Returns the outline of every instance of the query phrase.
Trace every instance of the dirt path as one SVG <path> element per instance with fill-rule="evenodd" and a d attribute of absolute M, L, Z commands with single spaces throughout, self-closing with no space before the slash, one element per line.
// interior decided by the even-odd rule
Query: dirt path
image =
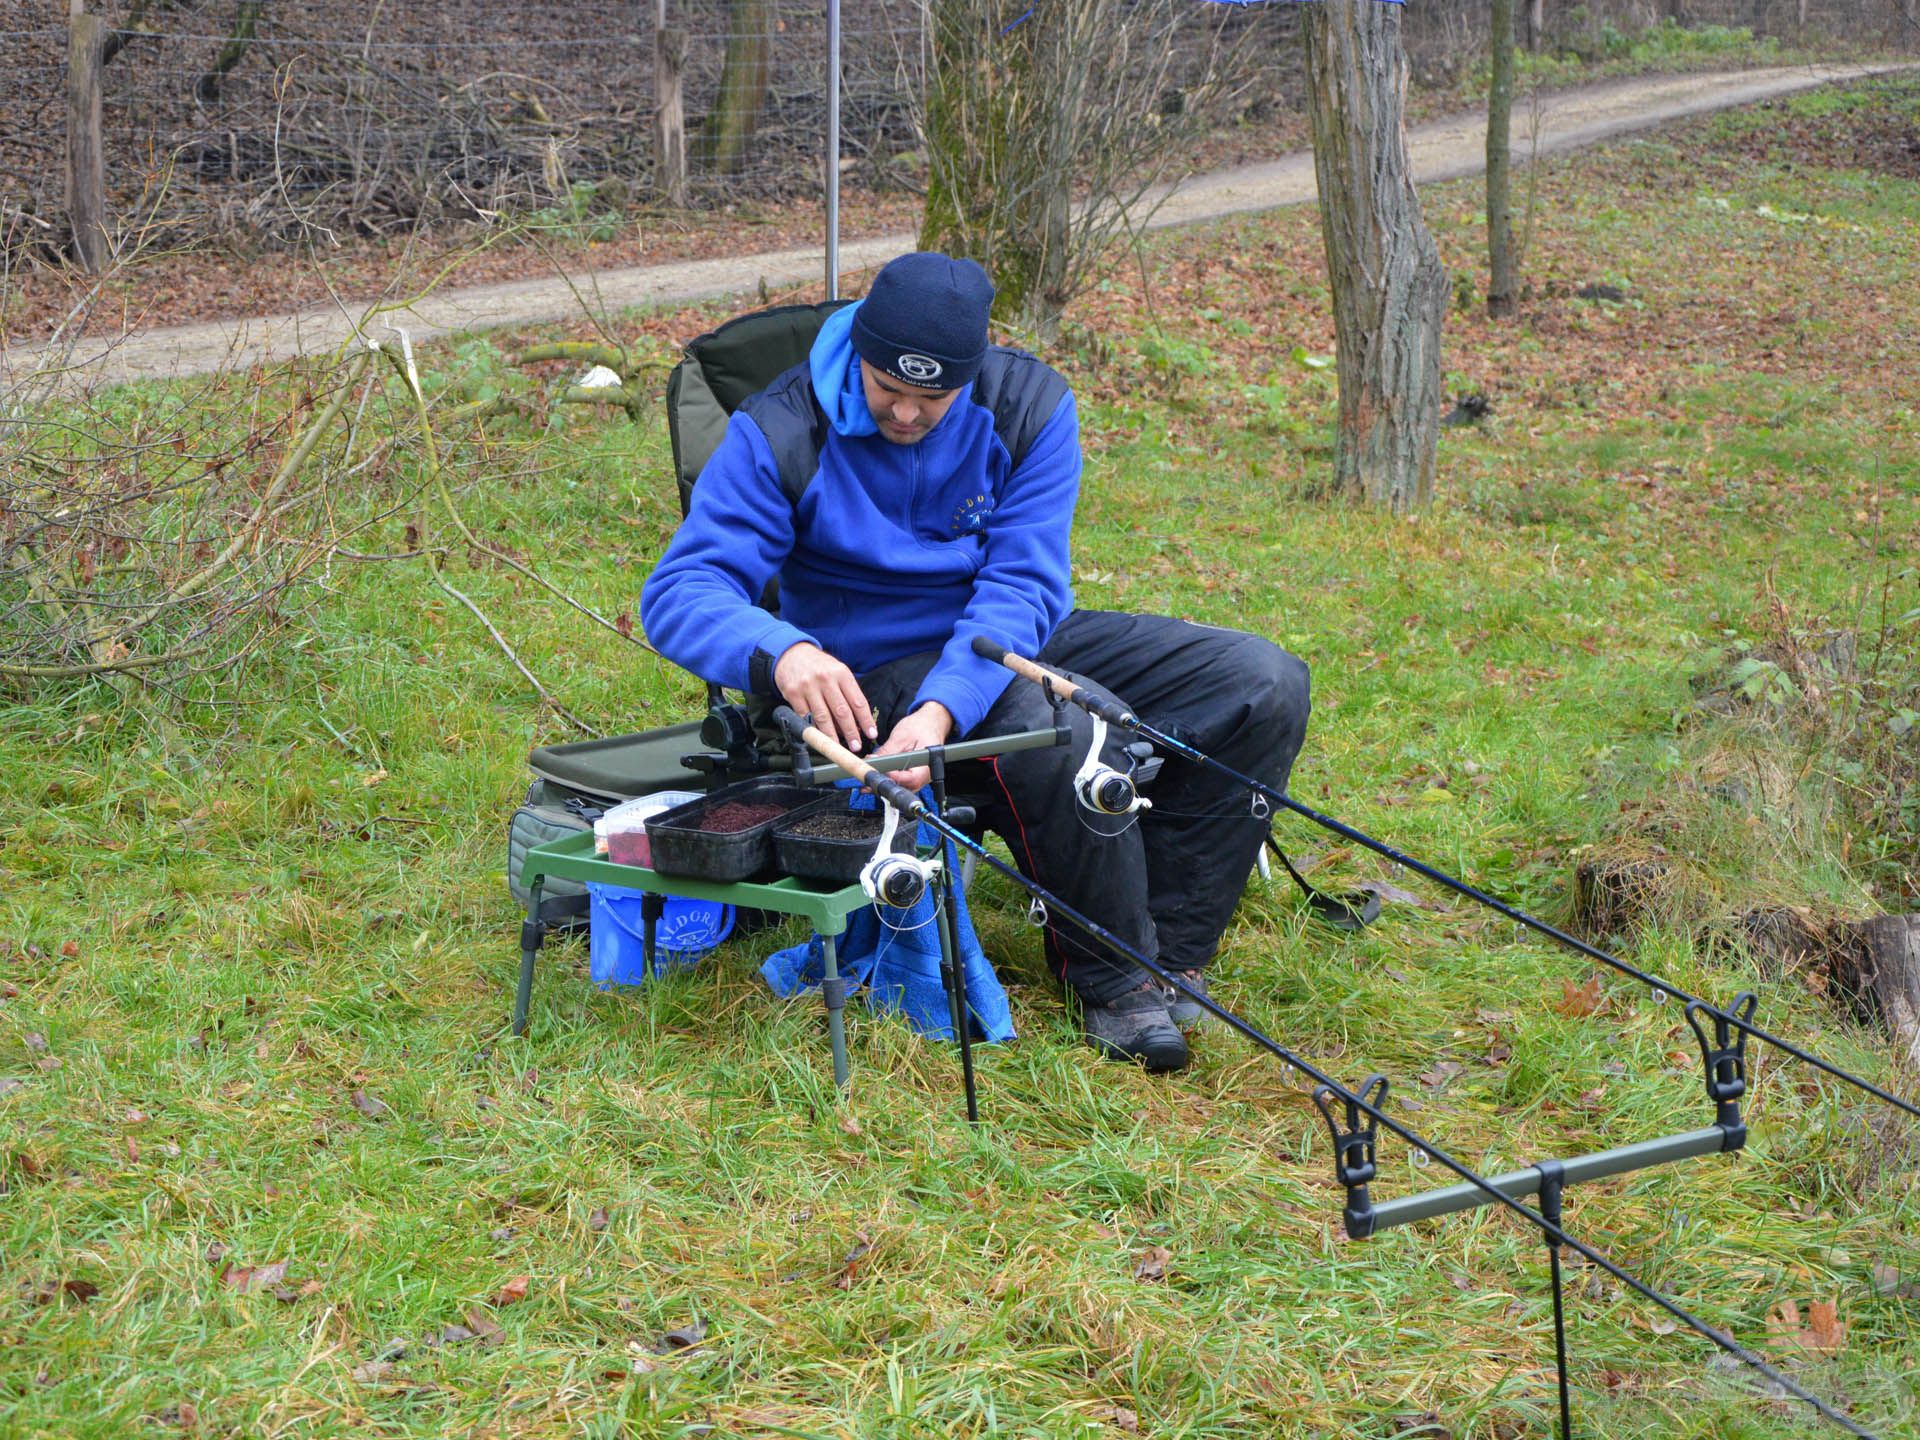
<path fill-rule="evenodd" d="M 578 313 L 582 297 L 607 310 L 669 305 L 808 284 L 824 273 L 823 249 L 817 246 L 756 255 L 577 274 L 569 280 L 554 276 L 454 290 L 430 296 L 383 323 L 405 324 L 415 339 L 556 320 Z M 1794 67 L 1626 80 L 1545 97 L 1535 114 L 1517 107 L 1513 131 L 1516 154 L 1555 154 L 1683 117 L 1912 66 L 1798 66 Z M 142 331 L 111 341 L 86 341 L 72 358 L 74 381 L 95 384 L 203 373 L 335 348 L 351 333 L 346 312 L 317 310 Z M 1280 160 L 1200 177 L 1178 187 L 1149 221 L 1152 228 L 1191 224 L 1243 212 L 1309 202 L 1316 198 L 1312 155 L 1304 152 Z M 1484 164 L 1484 112 L 1470 112 L 1418 127 L 1409 136 L 1415 179 L 1424 184 L 1476 174 Z M 900 234 L 841 245 L 842 273 L 867 270 L 913 245 L 912 235 Z M 12 376 L 40 362 L 40 351 L 22 347 L 0 355 L 0 373 Z"/>

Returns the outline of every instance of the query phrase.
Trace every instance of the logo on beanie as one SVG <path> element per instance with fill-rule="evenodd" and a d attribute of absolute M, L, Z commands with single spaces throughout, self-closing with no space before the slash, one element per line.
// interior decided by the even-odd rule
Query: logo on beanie
<path fill-rule="evenodd" d="M 943 371 L 941 363 L 925 355 L 912 353 L 898 355 L 895 364 L 897 372 L 908 381 L 919 384 L 925 384 L 939 378 Z"/>

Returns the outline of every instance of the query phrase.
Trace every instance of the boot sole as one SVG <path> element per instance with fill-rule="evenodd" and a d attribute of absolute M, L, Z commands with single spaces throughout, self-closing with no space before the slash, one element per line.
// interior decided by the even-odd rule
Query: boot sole
<path fill-rule="evenodd" d="M 1108 1041 L 1089 1036 L 1086 1043 L 1104 1058 L 1127 1063 L 1140 1063 L 1149 1073 L 1162 1074 L 1184 1069 L 1190 1063 L 1191 1055 L 1184 1041 L 1177 1038 L 1177 1045 L 1165 1043 L 1147 1046 L 1138 1050 L 1128 1050 Z"/>

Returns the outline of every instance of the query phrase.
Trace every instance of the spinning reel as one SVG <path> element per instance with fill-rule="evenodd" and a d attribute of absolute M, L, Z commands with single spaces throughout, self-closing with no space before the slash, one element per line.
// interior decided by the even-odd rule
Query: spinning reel
<path fill-rule="evenodd" d="M 859 882 L 865 894 L 877 904 L 903 909 L 917 904 L 940 869 L 939 858 L 923 860 L 911 853 L 894 852 L 893 847 L 899 823 L 899 812 L 890 805 L 883 805 L 883 825 L 874 853 L 861 870 Z"/>
<path fill-rule="evenodd" d="M 1073 792 L 1082 807 L 1095 813 L 1116 816 L 1128 816 L 1151 807 L 1151 801 L 1139 795 L 1132 763 L 1127 770 L 1122 771 L 1100 760 L 1108 729 L 1106 719 L 1093 715 L 1090 748 L 1072 779 Z"/>

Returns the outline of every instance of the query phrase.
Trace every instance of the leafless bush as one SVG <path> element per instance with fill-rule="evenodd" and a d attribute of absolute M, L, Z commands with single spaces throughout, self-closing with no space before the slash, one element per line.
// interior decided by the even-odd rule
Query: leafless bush
<path fill-rule="evenodd" d="M 396 280 L 394 299 L 358 317 L 349 342 L 335 355 L 147 391 L 91 388 L 73 344 L 49 344 L 0 378 L 0 689 L 44 693 L 104 677 L 168 685 L 227 674 L 288 614 L 288 595 L 319 567 L 370 563 L 418 565 L 424 581 L 460 603 L 546 702 L 571 725 L 588 730 L 527 668 L 479 598 L 450 577 L 456 564 L 515 573 L 635 647 L 646 648 L 627 623 L 606 618 L 550 582 L 528 560 L 478 533 L 462 514 L 460 485 L 442 467 L 443 429 L 463 435 L 487 419 L 570 403 L 604 416 L 634 414 L 644 362 L 612 346 L 560 345 L 526 353 L 526 360 L 618 361 L 623 384 L 574 385 L 561 375 L 546 397 L 528 388 L 465 404 L 459 386 L 429 395 L 406 332 L 390 322 L 416 297 Z M 482 481 L 510 475 L 514 446 L 487 446 L 494 464 L 475 473 Z M 406 540 L 396 549 L 365 537 L 404 515 Z M 68 333 L 79 334 L 87 302 L 69 317 Z"/>
<path fill-rule="evenodd" d="M 328 550 L 313 523 L 326 488 L 352 469 L 358 439 L 341 415 L 368 369 L 368 357 L 308 366 L 273 382 L 220 376 L 155 400 L 85 393 L 57 349 L 0 388 L 0 681 L 31 689 L 108 674 L 166 681 L 217 670 L 243 655 L 293 583 Z"/>

